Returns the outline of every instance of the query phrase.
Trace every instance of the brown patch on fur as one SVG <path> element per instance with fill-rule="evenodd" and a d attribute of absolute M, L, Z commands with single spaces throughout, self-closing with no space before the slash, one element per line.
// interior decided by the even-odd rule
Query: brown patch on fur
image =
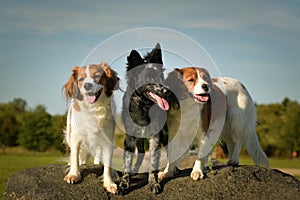
<path fill-rule="evenodd" d="M 75 99 L 73 102 L 73 107 L 76 111 L 80 111 L 80 106 L 79 106 L 77 101 Z"/>
<path fill-rule="evenodd" d="M 220 80 L 217 78 L 212 78 L 212 82 L 216 83 L 217 82 Z"/>
<path fill-rule="evenodd" d="M 100 80 L 100 84 L 104 85 L 105 91 L 106 96 L 111 96 L 113 92 L 113 90 L 115 90 L 119 88 L 119 78 L 117 76 L 117 72 L 116 72 L 109 67 L 106 63 L 102 63 L 98 65 L 104 72 Z"/>
<path fill-rule="evenodd" d="M 193 89 L 197 82 L 197 73 L 194 67 L 190 67 L 192 68 L 184 68 L 181 70 L 182 78 L 183 76 L 183 81 L 186 86 L 188 90 L 188 91 L 192 92 Z"/>
<path fill-rule="evenodd" d="M 64 93 L 66 99 L 73 98 L 78 98 L 80 94 L 77 84 L 78 71 L 80 70 L 80 67 L 77 66 L 76 65 L 72 71 L 72 74 L 66 83 L 65 83 L 63 87 Z"/>

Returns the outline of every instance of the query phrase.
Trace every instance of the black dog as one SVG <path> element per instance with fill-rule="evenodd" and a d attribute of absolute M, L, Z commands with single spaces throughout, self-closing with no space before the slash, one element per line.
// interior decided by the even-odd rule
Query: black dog
<path fill-rule="evenodd" d="M 149 148 L 150 152 L 150 165 L 148 181 L 150 191 L 156 194 L 160 192 L 161 188 L 157 178 L 160 155 L 160 144 L 167 145 L 167 128 L 165 124 L 166 120 L 166 112 L 169 108 L 168 97 L 171 92 L 168 88 L 163 85 L 164 78 L 163 71 L 162 53 L 159 44 L 157 44 L 154 49 L 143 58 L 140 55 L 136 50 L 132 50 L 130 54 L 127 58 L 128 63 L 126 73 L 128 86 L 123 97 L 122 119 L 126 130 L 126 137 L 124 143 L 124 161 L 123 165 L 124 169 L 124 174 L 119 185 L 119 189 L 122 194 L 126 193 L 130 185 L 130 177 L 132 173 L 137 173 L 140 166 L 143 160 L 145 151 L 144 148 L 144 143 L 145 139 L 149 139 L 150 144 Z M 134 153 L 136 146 L 138 149 L 138 158 L 133 172 L 131 169 Z"/>

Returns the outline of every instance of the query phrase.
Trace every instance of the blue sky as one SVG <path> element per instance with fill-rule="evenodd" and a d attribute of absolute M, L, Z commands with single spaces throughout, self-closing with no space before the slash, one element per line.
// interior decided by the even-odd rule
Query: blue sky
<path fill-rule="evenodd" d="M 0 8 L 0 103 L 5 103 L 16 98 L 24 98 L 31 108 L 43 103 L 51 114 L 62 114 L 67 110 L 61 91 L 62 86 L 67 80 L 74 65 L 81 65 L 92 50 L 107 39 L 116 34 L 136 28 L 149 27 L 155 27 L 174 30 L 184 34 L 203 46 L 217 66 L 222 76 L 229 76 L 241 80 L 248 88 L 257 103 L 267 103 L 280 102 L 286 97 L 300 102 L 300 92 L 298 88 L 300 84 L 300 2 L 295 0 L 285 1 L 261 1 L 257 0 L 249 1 L 198 1 L 95 1 L 46 1 L 30 0 L 24 1 L 18 0 L 5 1 L 1 0 Z M 122 77 L 125 67 L 126 60 L 119 59 L 119 64 L 115 69 Z M 165 61 L 170 67 L 181 67 L 179 63 L 166 61 L 169 56 L 165 56 Z M 161 40 L 162 48 L 167 47 Z M 147 39 L 152 34 L 146 34 Z M 174 40 L 180 46 L 180 41 Z"/>

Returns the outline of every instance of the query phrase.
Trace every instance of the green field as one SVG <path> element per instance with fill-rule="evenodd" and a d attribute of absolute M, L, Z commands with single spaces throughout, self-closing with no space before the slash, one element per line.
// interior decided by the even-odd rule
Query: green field
<path fill-rule="evenodd" d="M 32 153 L 28 152 L 26 153 L 14 153 L 0 154 L 0 193 L 3 194 L 5 187 L 7 181 L 10 176 L 17 171 L 27 168 L 43 166 L 50 164 L 66 164 L 66 158 L 62 154 L 56 153 Z M 270 159 L 271 168 L 295 168 L 300 169 L 300 159 L 295 160 L 279 159 Z M 254 164 L 251 158 L 243 157 L 240 160 L 240 164 L 245 165 L 243 164 L 248 164 L 252 165 Z M 121 165 L 118 168 L 122 165 L 121 155 L 120 158 L 114 158 L 114 163 L 119 162 L 117 165 Z M 219 161 L 225 162 L 228 160 L 224 159 Z M 4 198 L 1 194 L 0 199 Z M 115 159 L 119 159 L 117 162 Z"/>
<path fill-rule="evenodd" d="M 281 158 L 269 158 L 270 166 L 270 168 L 295 168 L 300 170 L 300 160 L 298 159 L 293 159 L 293 160 Z M 242 156 L 241 158 L 240 156 L 239 163 L 241 165 L 254 165 L 254 163 L 252 159 L 250 157 Z M 227 159 L 217 159 L 221 162 L 227 163 Z"/>
<path fill-rule="evenodd" d="M 63 157 L 63 156 L 59 154 L 23 154 L 25 155 L 17 154 L 0 154 L 0 175 L 1 173 L 0 180 L 0 192 L 1 194 L 0 199 L 3 198 L 3 194 L 7 180 L 12 174 L 22 169 L 34 167 L 42 166 L 50 164 L 54 164 L 65 163 L 62 161 Z"/>

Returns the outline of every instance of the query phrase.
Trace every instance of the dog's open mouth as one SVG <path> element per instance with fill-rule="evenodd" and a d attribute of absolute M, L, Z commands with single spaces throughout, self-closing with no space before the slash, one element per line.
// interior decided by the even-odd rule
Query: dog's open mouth
<path fill-rule="evenodd" d="M 193 96 L 195 100 L 202 103 L 206 103 L 209 99 L 210 98 L 208 93 L 204 93 L 206 94 L 194 94 Z"/>
<path fill-rule="evenodd" d="M 96 94 L 94 93 L 87 93 L 86 96 L 86 101 L 91 104 L 92 102 L 93 104 L 96 100 Z"/>
<path fill-rule="evenodd" d="M 151 92 L 147 92 L 147 93 L 158 105 L 161 109 L 166 111 L 169 110 L 169 105 L 168 101 L 161 97 Z"/>
<path fill-rule="evenodd" d="M 87 103 L 90 103 L 91 104 L 95 102 L 95 100 L 96 102 L 98 98 L 101 94 L 102 90 L 102 88 L 96 93 L 94 93 L 90 92 L 86 94 L 86 99 Z"/>

